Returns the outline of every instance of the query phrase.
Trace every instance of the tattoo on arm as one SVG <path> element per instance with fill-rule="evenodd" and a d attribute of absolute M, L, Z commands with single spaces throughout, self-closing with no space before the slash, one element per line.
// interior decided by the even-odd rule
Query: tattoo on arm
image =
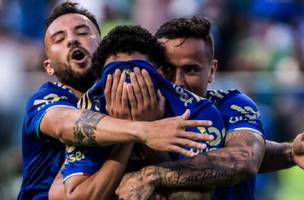
<path fill-rule="evenodd" d="M 259 136 L 249 133 L 244 132 L 240 133 L 231 133 L 235 139 L 230 138 L 228 141 L 227 147 L 210 152 L 204 155 L 199 155 L 193 158 L 171 162 L 161 163 L 154 167 L 154 172 L 159 179 L 156 182 L 157 185 L 168 187 L 196 187 L 210 189 L 219 186 L 226 186 L 239 183 L 255 175 L 263 157 L 265 145 L 263 139 Z M 150 170 L 150 174 L 153 167 L 152 168 L 146 167 L 146 170 Z M 142 172 L 145 174 L 149 174 L 149 172 Z"/>
<path fill-rule="evenodd" d="M 96 145 L 97 143 L 96 144 L 95 132 L 97 124 L 99 123 L 101 119 L 105 117 L 106 115 L 95 112 L 94 112 L 87 110 L 83 110 L 80 115 L 79 119 L 76 121 L 73 129 L 74 139 L 77 145 Z"/>

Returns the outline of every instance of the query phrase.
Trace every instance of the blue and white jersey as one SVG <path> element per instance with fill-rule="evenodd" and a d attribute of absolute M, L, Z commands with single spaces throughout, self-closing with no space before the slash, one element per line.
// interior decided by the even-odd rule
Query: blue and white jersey
<path fill-rule="evenodd" d="M 224 117 L 225 125 L 226 123 L 227 134 L 239 130 L 251 130 L 259 134 L 263 137 L 264 133 L 261 120 L 260 113 L 255 103 L 246 95 L 237 90 L 208 90 L 206 97 L 214 103 Z M 254 200 L 255 182 L 255 177 L 234 186 L 228 187 L 216 188 L 213 198 L 215 200 Z"/>
<path fill-rule="evenodd" d="M 132 70 L 133 67 L 138 67 L 147 70 L 156 89 L 160 89 L 161 92 L 166 99 L 165 112 L 165 117 L 170 117 L 180 115 L 188 109 L 191 111 L 190 119 L 211 120 L 213 123 L 212 127 L 199 127 L 188 129 L 199 134 L 203 133 L 215 135 L 216 140 L 206 143 L 208 148 L 204 152 L 222 147 L 224 145 L 225 135 L 225 126 L 223 118 L 218 109 L 207 99 L 199 97 L 184 89 L 162 78 L 161 76 L 148 62 L 140 60 L 133 60 L 135 61 L 119 62 L 113 62 L 104 67 L 104 70 L 100 80 L 87 92 L 79 102 L 79 107 L 106 113 L 105 108 L 105 98 L 103 92 L 105 86 L 107 74 L 111 74 L 118 68 L 122 70 Z M 65 180 L 74 175 L 82 174 L 83 175 L 93 175 L 102 166 L 109 154 L 111 147 L 94 147 L 86 148 L 88 147 L 67 146 L 66 159 L 62 173 Z M 129 163 L 127 171 L 138 170 L 146 165 L 145 156 L 140 150 L 140 148 L 135 147 Z M 173 159 L 180 159 L 184 157 L 183 155 L 172 154 Z M 192 151 L 197 152 L 197 149 L 191 149 Z"/>
<path fill-rule="evenodd" d="M 262 125 L 261 116 L 256 104 L 246 95 L 237 90 L 208 90 L 207 93 L 206 98 L 213 102 L 213 103 L 219 110 L 223 115 L 226 126 L 227 132 L 228 134 L 233 131 L 238 130 L 251 130 L 263 136 L 264 133 Z"/>
<path fill-rule="evenodd" d="M 23 179 L 18 198 L 28 200 L 48 199 L 48 191 L 64 160 L 64 144 L 60 143 L 59 141 L 44 135 L 40 132 L 40 123 L 44 115 L 51 109 L 57 107 L 66 107 L 75 108 L 78 100 L 75 96 L 69 89 L 58 83 L 47 82 L 40 87 L 30 98 L 26 106 L 26 112 L 23 123 L 22 138 L 22 145 L 23 167 L 22 171 Z"/>

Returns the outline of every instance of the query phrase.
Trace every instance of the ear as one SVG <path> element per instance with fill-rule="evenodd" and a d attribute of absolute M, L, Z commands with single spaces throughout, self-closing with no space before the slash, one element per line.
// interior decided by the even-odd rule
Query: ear
<path fill-rule="evenodd" d="M 51 63 L 50 59 L 46 59 L 45 61 L 44 59 L 44 67 L 46 71 L 48 74 L 48 75 L 53 76 L 54 74 L 54 68 L 51 67 Z"/>
<path fill-rule="evenodd" d="M 211 65 L 208 78 L 208 83 L 212 83 L 215 79 L 215 75 L 217 70 L 218 62 L 216 59 L 214 59 L 211 61 Z"/>

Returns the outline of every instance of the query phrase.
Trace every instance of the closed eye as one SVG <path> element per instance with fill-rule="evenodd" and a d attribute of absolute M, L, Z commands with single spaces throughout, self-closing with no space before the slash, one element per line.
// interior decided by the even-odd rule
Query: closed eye
<path fill-rule="evenodd" d="M 202 68 L 200 66 L 196 65 L 184 65 L 183 67 L 183 71 L 188 74 L 196 74 L 201 72 Z"/>
<path fill-rule="evenodd" d="M 79 35 L 85 35 L 89 34 L 90 30 L 89 27 L 88 27 L 85 25 L 80 25 L 75 27 L 75 32 Z"/>
<path fill-rule="evenodd" d="M 65 33 L 62 31 L 58 31 L 60 32 L 57 32 L 51 36 L 53 42 L 55 43 L 59 43 L 65 39 Z"/>

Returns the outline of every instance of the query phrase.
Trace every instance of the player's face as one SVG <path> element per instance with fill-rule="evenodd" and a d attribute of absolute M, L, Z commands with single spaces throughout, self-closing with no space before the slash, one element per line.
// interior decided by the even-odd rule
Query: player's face
<path fill-rule="evenodd" d="M 91 68 L 91 60 L 93 52 L 96 50 L 100 41 L 100 36 L 97 29 L 91 21 L 85 16 L 78 14 L 67 14 L 57 18 L 47 29 L 44 40 L 48 59 L 43 63 L 49 75 L 56 75 L 59 81 L 65 84 L 83 92 L 93 84 L 96 78 L 95 70 Z"/>
<path fill-rule="evenodd" d="M 160 41 L 166 49 L 166 54 L 170 62 L 174 65 L 176 69 L 174 78 L 171 81 L 178 85 L 182 86 L 194 93 L 200 96 L 204 96 L 206 92 L 208 84 L 214 80 L 217 66 L 217 61 L 215 60 L 210 61 L 206 55 L 205 44 L 203 40 L 190 38 L 186 39 L 182 38 L 176 39 L 170 39 L 161 38 Z"/>

